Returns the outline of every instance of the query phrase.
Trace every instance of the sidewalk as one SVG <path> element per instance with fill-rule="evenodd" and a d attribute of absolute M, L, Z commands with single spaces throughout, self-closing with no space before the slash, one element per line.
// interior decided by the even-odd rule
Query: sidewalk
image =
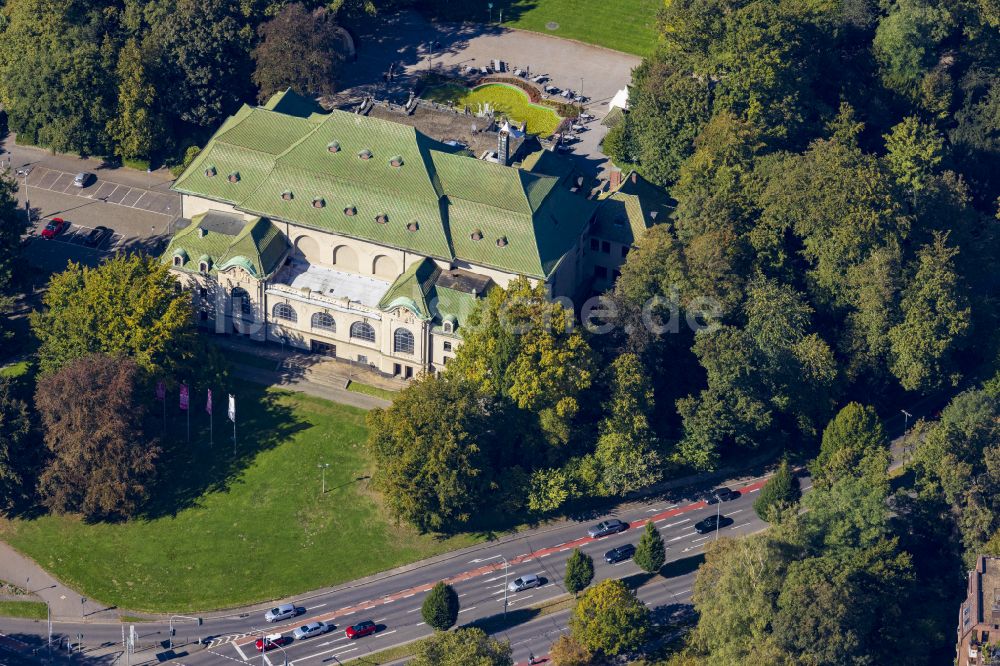
<path fill-rule="evenodd" d="M 88 599 L 81 605 L 81 595 L 56 579 L 35 562 L 24 556 L 4 542 L 0 540 L 0 579 L 26 589 L 40 600 L 48 603 L 53 620 L 80 621 L 118 621 L 118 615 L 116 611 L 96 600 Z"/>

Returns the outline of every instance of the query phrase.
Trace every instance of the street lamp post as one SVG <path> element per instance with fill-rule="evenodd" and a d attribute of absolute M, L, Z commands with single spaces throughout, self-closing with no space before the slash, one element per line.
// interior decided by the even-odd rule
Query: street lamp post
<path fill-rule="evenodd" d="M 504 562 L 505 571 L 504 580 L 504 618 L 506 618 L 507 611 L 508 605 L 508 578 L 509 564 L 506 558 L 502 555 L 499 555 Z"/>
<path fill-rule="evenodd" d="M 85 612 L 85 604 L 87 600 L 87 598 L 85 597 L 81 597 L 81 617 L 85 617 L 86 613 Z"/>
<path fill-rule="evenodd" d="M 717 541 L 719 533 L 720 528 L 721 512 L 721 502 L 717 502 L 717 513 L 716 530 L 715 541 Z"/>
<path fill-rule="evenodd" d="M 489 1 L 488 5 L 489 13 L 489 23 L 492 24 L 492 13 L 493 3 Z"/>
<path fill-rule="evenodd" d="M 326 469 L 330 466 L 329 463 L 321 463 L 316 466 L 321 469 L 322 481 L 321 490 L 321 494 L 325 495 L 326 490 L 325 489 L 325 475 Z"/>

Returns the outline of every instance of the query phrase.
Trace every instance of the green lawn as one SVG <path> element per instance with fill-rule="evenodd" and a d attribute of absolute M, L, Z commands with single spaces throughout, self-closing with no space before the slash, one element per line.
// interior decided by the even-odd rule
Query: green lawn
<path fill-rule="evenodd" d="M 512 2 L 493 1 L 492 19 L 495 23 L 499 18 L 499 10 L 503 10 L 503 26 L 522 29 L 580 41 L 641 56 L 649 55 L 655 46 L 657 37 L 656 23 L 658 10 L 663 6 L 663 0 L 516 0 Z M 442 20 L 487 22 L 491 16 L 486 0 L 469 0 L 462 3 L 438 0 L 434 3 Z M 541 70 L 541 65 L 532 63 L 533 67 Z M 504 59 L 517 60 L 512 55 Z"/>
<path fill-rule="evenodd" d="M 561 122 L 560 116 L 551 109 L 540 105 L 532 104 L 524 91 L 512 86 L 496 83 L 479 86 L 471 90 L 454 84 L 447 84 L 426 90 L 422 95 L 425 99 L 441 103 L 451 103 L 460 108 L 468 105 L 474 113 L 481 104 L 488 103 L 498 112 L 506 116 L 511 120 L 518 123 L 526 120 L 528 131 L 545 136 L 552 134 Z"/>
<path fill-rule="evenodd" d="M 172 464 L 155 490 L 157 502 L 149 508 L 149 516 L 123 524 L 87 524 L 73 517 L 44 516 L 33 520 L 0 521 L 0 536 L 82 593 L 123 609 L 150 612 L 184 612 L 242 605 L 340 583 L 473 543 L 477 536 L 442 539 L 420 535 L 387 521 L 368 488 L 363 453 L 364 411 L 297 394 L 244 385 L 237 392 L 239 456 L 233 460 L 228 424 L 221 413 L 216 416 L 214 448 L 208 446 L 206 415 L 199 410 L 192 413 L 193 444 L 185 444 L 184 420 L 178 413 L 167 418 L 172 422 L 168 450 Z M 330 463 L 326 473 L 327 494 L 321 496 L 319 462 Z"/>
<path fill-rule="evenodd" d="M 0 616 L 43 620 L 47 618 L 47 608 L 45 603 L 33 601 L 0 601 Z"/>
<path fill-rule="evenodd" d="M 398 397 L 398 391 L 394 391 L 373 386 L 358 382 L 352 380 L 347 387 L 349 391 L 360 393 L 380 398 L 391 401 Z"/>

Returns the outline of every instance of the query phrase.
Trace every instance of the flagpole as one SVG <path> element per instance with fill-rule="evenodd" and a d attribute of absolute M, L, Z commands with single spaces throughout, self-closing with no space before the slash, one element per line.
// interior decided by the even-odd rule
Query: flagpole
<path fill-rule="evenodd" d="M 190 399 L 186 410 L 187 416 L 187 440 L 189 444 L 191 439 L 190 434 L 190 414 L 191 410 Z"/>
<path fill-rule="evenodd" d="M 214 414 L 210 411 L 210 449 L 214 443 Z"/>

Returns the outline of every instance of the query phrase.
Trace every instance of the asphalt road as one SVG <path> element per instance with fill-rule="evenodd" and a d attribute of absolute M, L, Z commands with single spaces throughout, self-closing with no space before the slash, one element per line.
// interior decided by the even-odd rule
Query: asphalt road
<path fill-rule="evenodd" d="M 530 653 L 542 656 L 566 625 L 566 610 L 542 616 L 531 607 L 566 595 L 562 582 L 566 559 L 576 546 L 595 559 L 596 579 L 625 578 L 654 612 L 669 613 L 686 607 L 704 546 L 717 535 L 696 533 L 693 524 L 719 511 L 734 521 L 720 530 L 719 536 L 743 536 L 767 527 L 753 512 L 752 503 L 764 480 L 756 479 L 743 487 L 739 498 L 720 505 L 706 506 L 703 502 L 680 498 L 674 503 L 659 502 L 636 506 L 614 516 L 630 523 L 630 528 L 622 533 L 598 539 L 586 537 L 586 528 L 604 517 L 598 516 L 542 533 L 500 543 L 460 558 L 447 559 L 303 600 L 288 599 L 306 611 L 293 621 L 268 625 L 263 619 L 263 611 L 205 619 L 203 626 L 179 617 L 175 622 L 177 647 L 173 654 L 164 654 L 168 634 L 167 625 L 157 622 L 136 624 L 139 651 L 132 657 L 132 664 L 157 660 L 192 665 L 220 665 L 238 661 L 273 666 L 284 663 L 318 665 L 350 660 L 428 635 L 432 631 L 421 621 L 420 608 L 425 592 L 440 579 L 454 585 L 461 602 L 459 625 L 492 617 L 495 635 L 510 640 L 518 662 L 526 661 Z M 603 554 L 614 546 L 637 542 L 643 526 L 652 519 L 667 544 L 667 564 L 657 576 L 644 575 L 631 560 L 614 565 L 604 563 Z M 118 624 L 56 624 L 53 631 L 58 640 L 75 642 L 81 633 L 86 655 L 104 655 L 105 664 L 121 652 L 122 626 Z M 333 624 L 336 628 L 326 635 L 291 643 L 286 648 L 259 655 L 252 644 L 260 632 L 289 634 L 296 627 L 316 619 Z M 0 618 L 0 634 L 34 645 L 44 645 L 46 623 Z M 507 596 L 508 630 L 502 627 L 505 582 L 527 572 L 544 578 L 542 586 Z M 343 628 L 363 619 L 372 619 L 380 626 L 376 635 L 352 641 L 344 637 Z M 209 639 L 207 649 L 194 644 L 200 639 Z"/>

